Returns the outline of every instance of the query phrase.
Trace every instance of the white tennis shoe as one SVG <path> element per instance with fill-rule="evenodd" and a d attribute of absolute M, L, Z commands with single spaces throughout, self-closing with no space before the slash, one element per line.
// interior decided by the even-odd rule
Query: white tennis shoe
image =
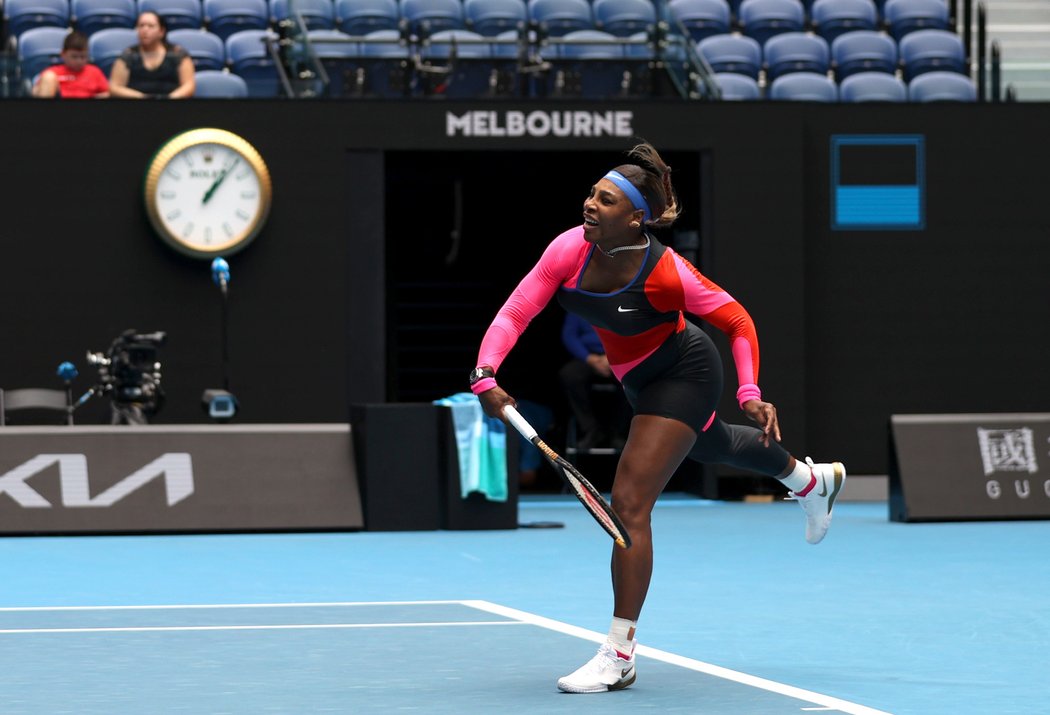
<path fill-rule="evenodd" d="M 817 481 L 807 495 L 801 496 L 789 491 L 788 499 L 797 500 L 806 515 L 806 530 L 805 537 L 807 542 L 814 545 L 820 543 L 826 534 L 831 522 L 833 505 L 846 479 L 846 469 L 841 462 L 825 463 L 815 463 L 807 456 L 806 461 Z"/>
<path fill-rule="evenodd" d="M 635 650 L 636 642 L 632 642 L 630 657 L 626 659 L 607 641 L 602 644 L 595 656 L 584 665 L 572 673 L 558 680 L 557 686 L 560 691 L 571 693 L 592 693 L 619 690 L 629 687 L 636 680 L 635 659 Z"/>

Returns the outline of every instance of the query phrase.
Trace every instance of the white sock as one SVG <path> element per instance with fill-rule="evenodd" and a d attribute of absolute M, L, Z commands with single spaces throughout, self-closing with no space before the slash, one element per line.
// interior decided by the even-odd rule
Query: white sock
<path fill-rule="evenodd" d="M 628 656 L 632 653 L 634 634 L 636 628 L 637 622 L 631 620 L 613 617 L 608 636 L 608 642 L 612 644 L 614 648 L 621 653 Z"/>
<path fill-rule="evenodd" d="M 802 461 L 796 459 L 795 466 L 792 472 L 786 476 L 778 479 L 789 489 L 796 494 L 800 492 L 808 493 L 807 488 L 811 486 L 815 482 L 815 478 L 809 465 Z"/>

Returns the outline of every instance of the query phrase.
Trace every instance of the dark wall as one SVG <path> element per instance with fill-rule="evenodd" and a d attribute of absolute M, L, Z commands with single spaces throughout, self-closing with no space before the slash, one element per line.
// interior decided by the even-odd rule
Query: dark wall
<path fill-rule="evenodd" d="M 275 199 L 269 223 L 252 247 L 231 258 L 231 387 L 243 402 L 242 420 L 252 422 L 346 421 L 349 403 L 397 398 L 385 351 L 404 316 L 389 313 L 386 283 L 412 271 L 389 270 L 389 262 L 435 265 L 423 242 L 448 234 L 444 226 L 431 230 L 422 191 L 447 195 L 456 176 L 472 176 L 471 198 L 503 209 L 506 220 L 472 226 L 498 285 L 474 306 L 479 317 L 493 314 L 531 252 L 541 250 L 556 219 L 573 220 L 587 187 L 638 135 L 683 161 L 694 178 L 684 204 L 703 233 L 702 269 L 746 305 L 760 327 L 763 390 L 779 407 L 787 444 L 795 453 L 846 459 L 855 473 L 884 473 L 887 417 L 892 412 L 961 411 L 1034 411 L 1044 409 L 1050 378 L 1040 362 L 1050 346 L 1047 222 L 1042 178 L 1050 150 L 1039 138 L 1050 112 L 1046 105 L 952 106 L 836 106 L 655 103 L 642 105 L 259 102 L 95 103 L 8 101 L 3 108 L 0 153 L 4 160 L 0 301 L 5 350 L 0 351 L 0 386 L 50 385 L 58 362 L 71 358 L 81 370 L 78 388 L 90 384 L 83 351 L 103 348 L 125 327 L 169 331 L 169 343 L 162 353 L 169 401 L 158 422 L 198 421 L 200 392 L 219 383 L 219 294 L 210 282 L 207 263 L 179 257 L 153 236 L 142 207 L 141 184 L 147 161 L 164 141 L 184 129 L 215 125 L 243 135 L 263 154 L 273 176 Z M 927 228 L 923 231 L 830 231 L 828 149 L 831 134 L 870 133 L 922 134 L 927 146 Z M 630 112 L 624 136 L 466 136 L 449 130 L 448 117 L 478 108 L 502 117 L 509 111 Z M 412 161 L 417 151 L 441 156 L 433 171 Z M 106 403 L 96 400 L 80 421 L 100 421 Z M 726 415 L 738 415 L 727 388 Z M 512 161 L 535 151 L 544 161 Z"/>

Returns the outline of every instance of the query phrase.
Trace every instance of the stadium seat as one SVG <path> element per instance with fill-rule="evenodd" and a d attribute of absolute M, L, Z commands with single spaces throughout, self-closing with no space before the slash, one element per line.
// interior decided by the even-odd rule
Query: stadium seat
<path fill-rule="evenodd" d="M 267 41 L 277 36 L 266 30 L 250 29 L 236 32 L 225 39 L 227 59 L 231 70 L 247 82 L 249 97 L 275 97 L 279 95 L 280 83 L 277 69 Z"/>
<path fill-rule="evenodd" d="M 839 98 L 841 102 L 907 102 L 907 88 L 903 81 L 894 75 L 882 72 L 860 72 L 849 76 L 840 83 L 839 90 Z"/>
<path fill-rule="evenodd" d="M 920 30 L 904 35 L 898 44 L 899 53 L 905 81 L 909 81 L 918 75 L 932 71 L 947 71 L 967 73 L 967 66 L 962 39 L 957 34 L 942 30 Z"/>
<path fill-rule="evenodd" d="M 201 0 L 138 0 L 138 13 L 149 11 L 154 12 L 163 18 L 167 25 L 169 31 L 184 29 L 200 29 L 203 24 L 203 17 Z"/>
<path fill-rule="evenodd" d="M 70 17 L 70 12 L 67 0 L 7 0 L 2 4 L 3 9 L 4 23 L 8 37 L 19 37 L 28 30 L 43 27 L 49 27 L 68 28 Z"/>
<path fill-rule="evenodd" d="M 364 36 L 371 32 L 383 30 L 397 30 L 399 22 L 399 13 L 396 0 L 335 0 L 334 11 L 336 28 L 349 35 L 356 36 Z"/>
<path fill-rule="evenodd" d="M 411 89 L 412 77 L 409 65 L 409 50 L 398 30 L 377 30 L 364 36 L 360 44 L 362 69 L 360 76 L 360 82 L 355 89 L 358 95 L 395 98 L 408 95 Z"/>
<path fill-rule="evenodd" d="M 208 30 L 226 41 L 234 34 L 243 31 L 252 30 L 259 31 L 267 29 L 269 25 L 269 11 L 265 0 L 204 0 L 203 7 L 205 24 Z"/>
<path fill-rule="evenodd" d="M 798 32 L 804 30 L 805 20 L 805 12 L 800 0 L 742 0 L 739 11 L 739 21 L 744 34 L 755 39 L 761 44 L 774 35 L 786 32 Z"/>
<path fill-rule="evenodd" d="M 728 33 L 731 28 L 731 12 L 727 0 L 671 0 L 668 6 L 671 15 L 683 28 L 693 42 L 697 42 L 709 36 Z"/>
<path fill-rule="evenodd" d="M 225 46 L 221 38 L 212 33 L 198 29 L 181 29 L 168 32 L 168 42 L 183 47 L 189 54 L 197 71 L 220 70 L 226 66 Z"/>
<path fill-rule="evenodd" d="M 327 96 L 332 97 L 353 96 L 359 94 L 358 88 L 363 82 L 363 73 L 360 44 L 354 37 L 338 30 L 308 30 L 307 37 L 311 54 L 324 68 L 328 76 Z"/>
<path fill-rule="evenodd" d="M 240 76 L 226 72 L 213 70 L 196 71 L 195 80 L 195 89 L 194 98 L 215 99 L 227 98 L 227 99 L 248 97 L 248 86 L 246 81 Z"/>
<path fill-rule="evenodd" d="M 869 71 L 878 71 L 892 73 L 896 72 L 898 59 L 897 45 L 891 37 L 883 33 L 872 31 L 855 31 L 838 36 L 831 44 L 832 67 L 839 82 L 854 73 Z"/>
<path fill-rule="evenodd" d="M 868 30 L 872 31 L 877 29 L 877 11 L 873 0 L 814 0 L 810 16 L 814 31 L 830 43 L 838 36 L 847 32 L 859 30 Z"/>
<path fill-rule="evenodd" d="M 485 36 L 496 36 L 508 31 L 521 29 L 527 20 L 528 12 L 525 0 L 464 0 L 464 14 L 467 29 Z"/>
<path fill-rule="evenodd" d="M 731 73 L 715 73 L 714 78 L 721 91 L 721 99 L 727 101 L 752 101 L 761 99 L 761 90 L 756 80 L 746 75 Z"/>
<path fill-rule="evenodd" d="M 60 55 L 64 39 L 68 33 L 68 29 L 44 26 L 27 29 L 18 37 L 17 48 L 17 60 L 22 78 L 29 81 L 49 66 L 61 63 Z"/>
<path fill-rule="evenodd" d="M 137 9 L 134 0 L 71 0 L 71 22 L 76 29 L 89 36 L 100 30 L 110 28 L 132 28 L 136 25 Z"/>
<path fill-rule="evenodd" d="M 290 18 L 294 14 L 302 18 L 306 31 L 335 29 L 334 7 L 332 0 L 269 0 L 270 20 L 275 28 L 279 22 Z"/>
<path fill-rule="evenodd" d="M 457 29 L 465 29 L 465 24 L 462 4 L 461 0 L 400 0 L 399 8 L 401 17 L 407 24 L 410 32 L 425 36 L 446 30 Z"/>
<path fill-rule="evenodd" d="M 91 61 L 98 66 L 108 76 L 114 62 L 127 48 L 138 44 L 138 37 L 135 30 L 128 28 L 109 28 L 98 31 L 89 37 L 89 56 Z"/>
<path fill-rule="evenodd" d="M 530 21 L 536 23 L 542 36 L 561 37 L 570 32 L 588 29 L 595 29 L 591 7 L 587 0 L 529 0 L 528 9 Z"/>
<path fill-rule="evenodd" d="M 769 38 L 763 49 L 764 63 L 769 81 L 788 73 L 802 71 L 806 72 L 827 73 L 830 66 L 830 50 L 828 44 L 821 36 L 805 33 L 785 33 Z"/>
<path fill-rule="evenodd" d="M 826 75 L 806 72 L 799 72 L 784 75 L 778 78 L 771 83 L 769 91 L 769 98 L 773 100 L 788 101 L 837 102 L 838 98 L 838 90 L 835 82 Z"/>
<path fill-rule="evenodd" d="M 914 78 L 909 84 L 908 90 L 909 102 L 976 102 L 976 87 L 973 81 L 968 77 L 959 73 L 938 71 L 925 73 Z"/>
<path fill-rule="evenodd" d="M 762 49 L 756 39 L 736 34 L 727 34 L 708 37 L 697 44 L 697 51 L 706 61 L 714 73 L 732 73 L 743 74 L 757 80 L 762 67 Z"/>
<path fill-rule="evenodd" d="M 627 52 L 628 45 L 612 34 L 597 30 L 581 30 L 566 34 L 558 40 L 543 57 L 552 67 L 548 74 L 546 91 L 549 97 L 578 97 L 592 99 L 623 97 L 644 93 L 648 76 L 648 48 L 644 45 L 638 45 L 644 52 Z"/>
<path fill-rule="evenodd" d="M 493 62 L 491 44 L 486 37 L 476 32 L 465 30 L 444 30 L 431 35 L 420 50 L 422 86 L 425 94 L 456 98 L 474 98 L 495 94 L 497 82 L 496 68 Z"/>
<path fill-rule="evenodd" d="M 918 30 L 929 29 L 949 30 L 949 9 L 945 0 L 886 0 L 883 10 L 883 19 L 891 35 L 898 41 L 907 34 Z"/>
<path fill-rule="evenodd" d="M 651 0 L 593 0 L 592 9 L 596 28 L 618 37 L 627 37 L 642 32 L 649 32 L 656 22 L 656 10 Z"/>

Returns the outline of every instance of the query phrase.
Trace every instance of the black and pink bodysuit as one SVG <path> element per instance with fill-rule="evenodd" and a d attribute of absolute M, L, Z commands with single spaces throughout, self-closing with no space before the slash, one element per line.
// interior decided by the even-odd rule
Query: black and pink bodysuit
<path fill-rule="evenodd" d="M 700 273 L 690 263 L 652 237 L 637 275 L 626 287 L 611 293 L 594 293 L 578 288 L 595 247 L 584 239 L 582 225 L 560 234 L 512 293 L 491 324 L 483 339 L 477 364 L 498 368 L 530 321 L 557 295 L 561 306 L 591 323 L 602 341 L 613 372 L 621 382 L 634 413 L 663 416 L 682 421 L 699 433 L 690 457 L 703 462 L 728 464 L 775 477 L 786 469 L 790 455 L 778 445 L 763 446 L 756 428 L 726 424 L 714 415 L 723 386 L 721 358 L 707 334 L 685 319 L 684 312 L 699 317 L 725 332 L 730 340 L 739 386 L 737 396 L 740 403 L 761 397 L 757 382 L 759 359 L 757 336 L 750 316 L 730 295 Z"/>

